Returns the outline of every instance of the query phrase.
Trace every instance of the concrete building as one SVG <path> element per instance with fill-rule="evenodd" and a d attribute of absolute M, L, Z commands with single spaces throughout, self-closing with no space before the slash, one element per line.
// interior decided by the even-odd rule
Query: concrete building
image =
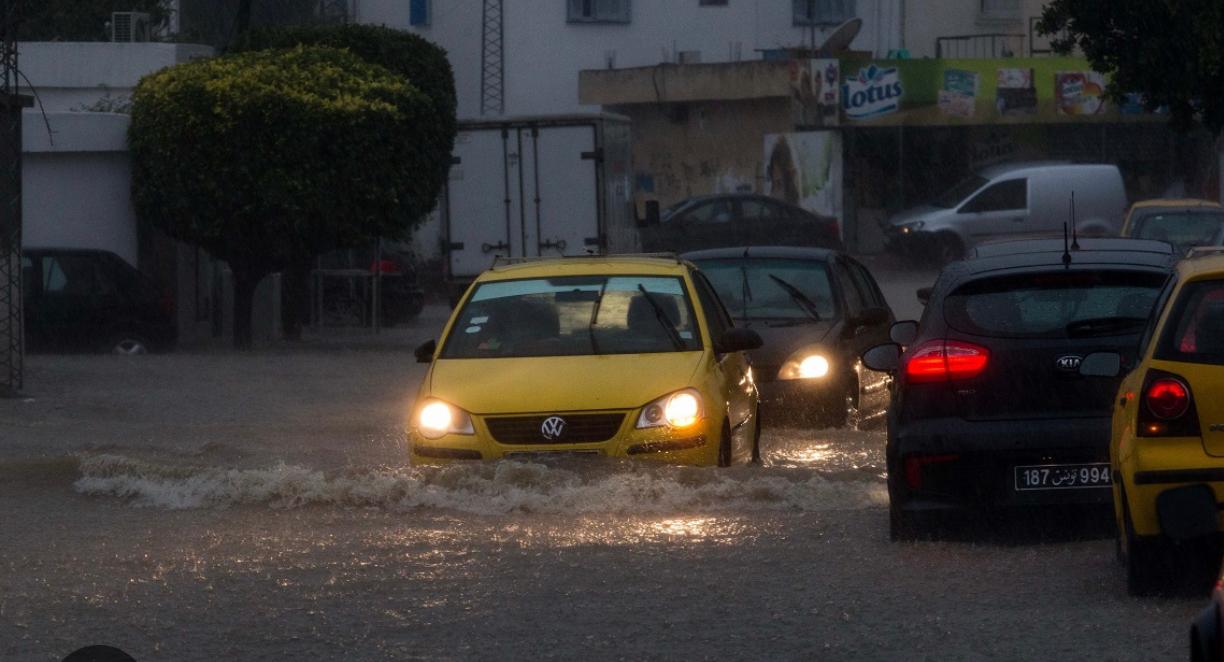
<path fill-rule="evenodd" d="M 130 95 L 142 76 L 166 67 L 213 54 L 211 46 L 151 42 L 129 43 L 91 42 L 35 42 L 18 44 L 20 66 L 23 73 L 21 92 L 37 97 L 33 107 L 23 113 L 23 244 L 28 246 L 106 249 L 153 276 L 174 292 L 181 345 L 191 345 L 224 335 L 232 322 L 229 315 L 230 289 L 226 268 L 198 250 L 139 227 L 131 201 L 131 166 L 127 146 Z M 271 339 L 279 335 L 279 313 L 274 280 L 268 281 L 258 297 L 253 325 L 256 338 Z"/>
<path fill-rule="evenodd" d="M 761 60 L 763 52 L 824 42 L 836 26 L 849 18 L 862 18 L 863 26 L 850 48 L 882 57 L 902 46 L 902 0 L 816 0 L 809 5 L 805 0 L 507 0 L 503 1 L 504 107 L 499 114 L 522 115 L 598 110 L 592 103 L 578 99 L 579 70 L 644 67 L 665 63 L 714 63 Z M 422 0 L 352 0 L 350 15 L 354 21 L 414 31 L 447 49 L 454 70 L 461 118 L 481 115 L 482 0 L 451 0 L 445 3 Z"/>

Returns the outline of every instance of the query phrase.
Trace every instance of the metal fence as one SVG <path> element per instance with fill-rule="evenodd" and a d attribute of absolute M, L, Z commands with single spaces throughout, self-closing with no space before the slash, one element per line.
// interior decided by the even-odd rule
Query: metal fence
<path fill-rule="evenodd" d="M 1013 57 L 1024 57 L 1028 55 L 1026 51 L 1028 36 L 1024 34 L 991 33 L 987 34 L 964 35 L 940 37 L 936 38 L 936 57 L 954 59 L 987 59 Z"/>

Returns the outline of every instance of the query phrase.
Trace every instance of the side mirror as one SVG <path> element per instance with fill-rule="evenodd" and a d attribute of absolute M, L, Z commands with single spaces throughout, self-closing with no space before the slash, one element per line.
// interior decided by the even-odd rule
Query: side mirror
<path fill-rule="evenodd" d="M 894 323 L 891 327 L 889 333 L 889 337 L 892 342 L 902 346 L 907 346 L 913 342 L 917 337 L 918 333 L 918 325 L 917 321 L 907 320 Z"/>
<path fill-rule="evenodd" d="M 753 350 L 763 346 L 763 341 L 756 331 L 745 328 L 730 328 L 715 342 L 715 350 L 719 353 L 724 353 Z"/>
<path fill-rule="evenodd" d="M 1081 362 L 1079 366 L 1079 374 L 1084 376 L 1113 378 L 1118 376 L 1121 371 L 1121 355 L 1114 352 L 1095 352 L 1087 355 Z"/>
<path fill-rule="evenodd" d="M 927 286 L 929 287 L 923 287 L 916 290 L 916 296 L 920 303 L 924 306 L 928 304 L 934 287 Z"/>
<path fill-rule="evenodd" d="M 637 220 L 640 227 L 649 227 L 659 225 L 661 221 L 660 210 L 660 206 L 658 200 L 649 200 L 645 202 L 645 216 Z"/>
<path fill-rule="evenodd" d="M 431 363 L 437 348 L 437 340 L 431 339 L 418 346 L 413 352 L 418 363 Z"/>
<path fill-rule="evenodd" d="M 883 372 L 894 372 L 899 368 L 901 350 L 899 345 L 891 343 L 874 346 L 862 354 L 861 359 L 863 365 L 872 370 Z"/>

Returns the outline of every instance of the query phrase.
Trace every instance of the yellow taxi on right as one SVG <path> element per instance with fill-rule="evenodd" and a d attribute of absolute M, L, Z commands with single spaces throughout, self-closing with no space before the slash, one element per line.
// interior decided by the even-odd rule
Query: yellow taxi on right
<path fill-rule="evenodd" d="M 1159 592 L 1178 570 L 1195 565 L 1184 556 L 1215 548 L 1215 535 L 1221 531 L 1220 503 L 1224 502 L 1224 252 L 1218 249 L 1197 249 L 1179 263 L 1158 300 L 1134 366 L 1122 368 L 1117 353 L 1090 353 L 1081 363 L 1081 374 L 1105 376 L 1129 369 L 1121 384 L 1114 407 L 1110 453 L 1120 560 L 1126 565 L 1129 592 L 1139 595 Z"/>

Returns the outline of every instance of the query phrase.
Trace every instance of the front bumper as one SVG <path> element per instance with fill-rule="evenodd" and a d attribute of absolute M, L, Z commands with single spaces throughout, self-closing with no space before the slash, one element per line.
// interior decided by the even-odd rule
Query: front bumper
<path fill-rule="evenodd" d="M 1108 505 L 1113 501 L 1110 486 L 1047 489 L 1019 489 L 1015 467 L 1072 464 L 1108 464 L 1109 418 L 996 421 L 973 421 L 951 418 L 913 422 L 890 434 L 888 454 L 890 497 L 904 511 L 959 510 L 978 510 L 1005 507 L 1033 507 L 1063 505 Z"/>
<path fill-rule="evenodd" d="M 1142 536 L 1169 535 L 1180 538 L 1187 525 L 1197 529 L 1211 529 L 1224 532 L 1224 518 L 1220 517 L 1219 506 L 1224 502 L 1224 458 L 1209 456 L 1204 452 L 1201 437 L 1178 437 L 1174 438 L 1129 438 L 1125 447 L 1130 451 L 1121 458 L 1119 469 L 1135 534 Z M 1166 509 L 1162 515 L 1161 502 L 1175 499 L 1203 488 L 1209 489 L 1212 509 L 1197 505 L 1200 500 L 1193 497 L 1180 509 L 1183 517 L 1176 517 Z M 1199 521 L 1187 522 L 1186 517 Z"/>
<path fill-rule="evenodd" d="M 694 465 L 717 465 L 722 422 L 707 417 L 687 428 L 675 429 L 666 427 L 639 429 L 635 427 L 637 417 L 635 412 L 627 416 L 613 437 L 603 441 L 571 443 L 502 443 L 495 439 L 482 418 L 474 420 L 475 435 L 448 435 L 435 439 L 426 439 L 414 430 L 408 432 L 412 464 L 443 464 L 459 460 L 486 460 L 576 455 L 650 459 L 668 463 Z"/>
<path fill-rule="evenodd" d="M 903 228 L 889 225 L 882 228 L 885 248 L 888 252 L 896 254 L 919 254 L 930 250 L 935 244 L 935 237 L 934 233 L 922 230 L 910 230 Z"/>

